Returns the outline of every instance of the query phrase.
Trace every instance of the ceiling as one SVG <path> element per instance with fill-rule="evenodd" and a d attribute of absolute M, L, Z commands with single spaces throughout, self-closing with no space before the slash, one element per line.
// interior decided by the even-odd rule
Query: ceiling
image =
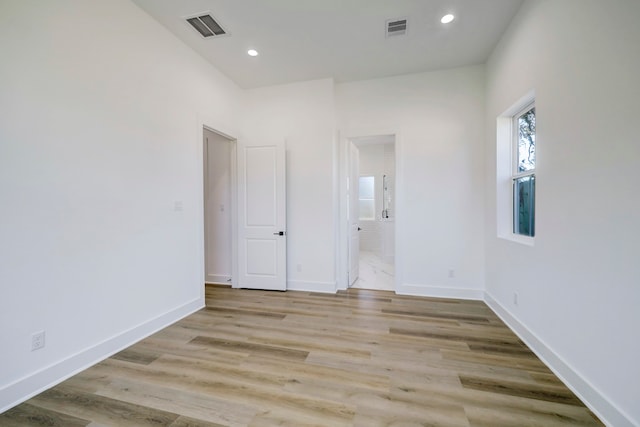
<path fill-rule="evenodd" d="M 324 78 L 333 78 L 338 82 L 361 80 L 484 63 L 520 6 L 523 0 L 132 0 L 139 6 L 241 87 L 250 88 Z M 222 25 L 229 35 L 205 39 L 183 19 L 207 11 Z M 405 36 L 385 37 L 385 24 L 388 19 L 408 18 L 408 30 Z M 452 13 L 457 17 L 450 25 L 441 24 L 440 18 L 447 13 Z M 250 57 L 247 52 L 252 47 L 260 53 L 257 57 Z"/>

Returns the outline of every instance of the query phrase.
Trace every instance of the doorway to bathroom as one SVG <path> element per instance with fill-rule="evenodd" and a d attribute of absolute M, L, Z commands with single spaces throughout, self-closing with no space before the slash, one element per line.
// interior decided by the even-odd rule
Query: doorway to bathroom
<path fill-rule="evenodd" d="M 348 193 L 349 241 L 349 288 L 388 290 L 395 290 L 395 178 L 396 174 L 395 149 L 395 134 L 349 138 L 349 170 L 348 177 L 349 189 Z"/>

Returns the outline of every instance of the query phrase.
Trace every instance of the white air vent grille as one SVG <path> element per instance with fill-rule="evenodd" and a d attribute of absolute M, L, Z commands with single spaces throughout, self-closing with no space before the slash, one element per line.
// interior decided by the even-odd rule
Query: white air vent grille
<path fill-rule="evenodd" d="M 195 29 L 205 38 L 220 36 L 227 34 L 227 33 L 222 27 L 210 14 L 206 13 L 201 13 L 196 16 L 185 18 L 188 23 Z"/>
<path fill-rule="evenodd" d="M 385 28 L 387 37 L 393 36 L 404 35 L 407 33 L 408 24 L 407 19 L 399 19 L 387 20 Z"/>

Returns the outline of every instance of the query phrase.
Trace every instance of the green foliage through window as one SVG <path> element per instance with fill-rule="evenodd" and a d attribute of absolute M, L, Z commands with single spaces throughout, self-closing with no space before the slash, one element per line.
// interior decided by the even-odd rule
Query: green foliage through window
<path fill-rule="evenodd" d="M 532 237 L 535 235 L 535 175 L 514 179 L 514 233 Z"/>

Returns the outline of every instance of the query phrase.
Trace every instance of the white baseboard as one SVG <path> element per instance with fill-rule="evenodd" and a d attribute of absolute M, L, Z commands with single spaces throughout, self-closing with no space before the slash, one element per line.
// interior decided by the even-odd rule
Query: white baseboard
<path fill-rule="evenodd" d="M 485 302 L 518 336 L 560 379 L 571 390 L 608 426 L 623 427 L 636 427 L 640 425 L 635 423 L 590 383 L 586 380 L 561 357 L 532 332 L 489 294 L 485 292 Z"/>
<path fill-rule="evenodd" d="M 287 283 L 287 290 L 298 291 L 316 292 L 325 293 L 336 293 L 336 282 L 327 282 L 305 281 L 298 281 L 289 280 Z"/>
<path fill-rule="evenodd" d="M 45 367 L 14 382 L 0 389 L 0 413 L 13 407 L 80 372 L 181 319 L 204 307 L 204 300 L 198 298 L 121 333 L 100 343 L 72 355 L 60 361 Z"/>
<path fill-rule="evenodd" d="M 207 274 L 206 276 L 205 283 L 216 284 L 226 284 L 231 285 L 231 277 L 232 276 L 228 275 Z"/>
<path fill-rule="evenodd" d="M 411 284 L 398 284 L 395 291 L 397 294 L 404 295 L 421 296 L 425 297 L 446 298 L 473 300 L 483 300 L 484 295 L 484 291 L 479 289 L 461 288 L 455 288 L 431 286 Z"/>

